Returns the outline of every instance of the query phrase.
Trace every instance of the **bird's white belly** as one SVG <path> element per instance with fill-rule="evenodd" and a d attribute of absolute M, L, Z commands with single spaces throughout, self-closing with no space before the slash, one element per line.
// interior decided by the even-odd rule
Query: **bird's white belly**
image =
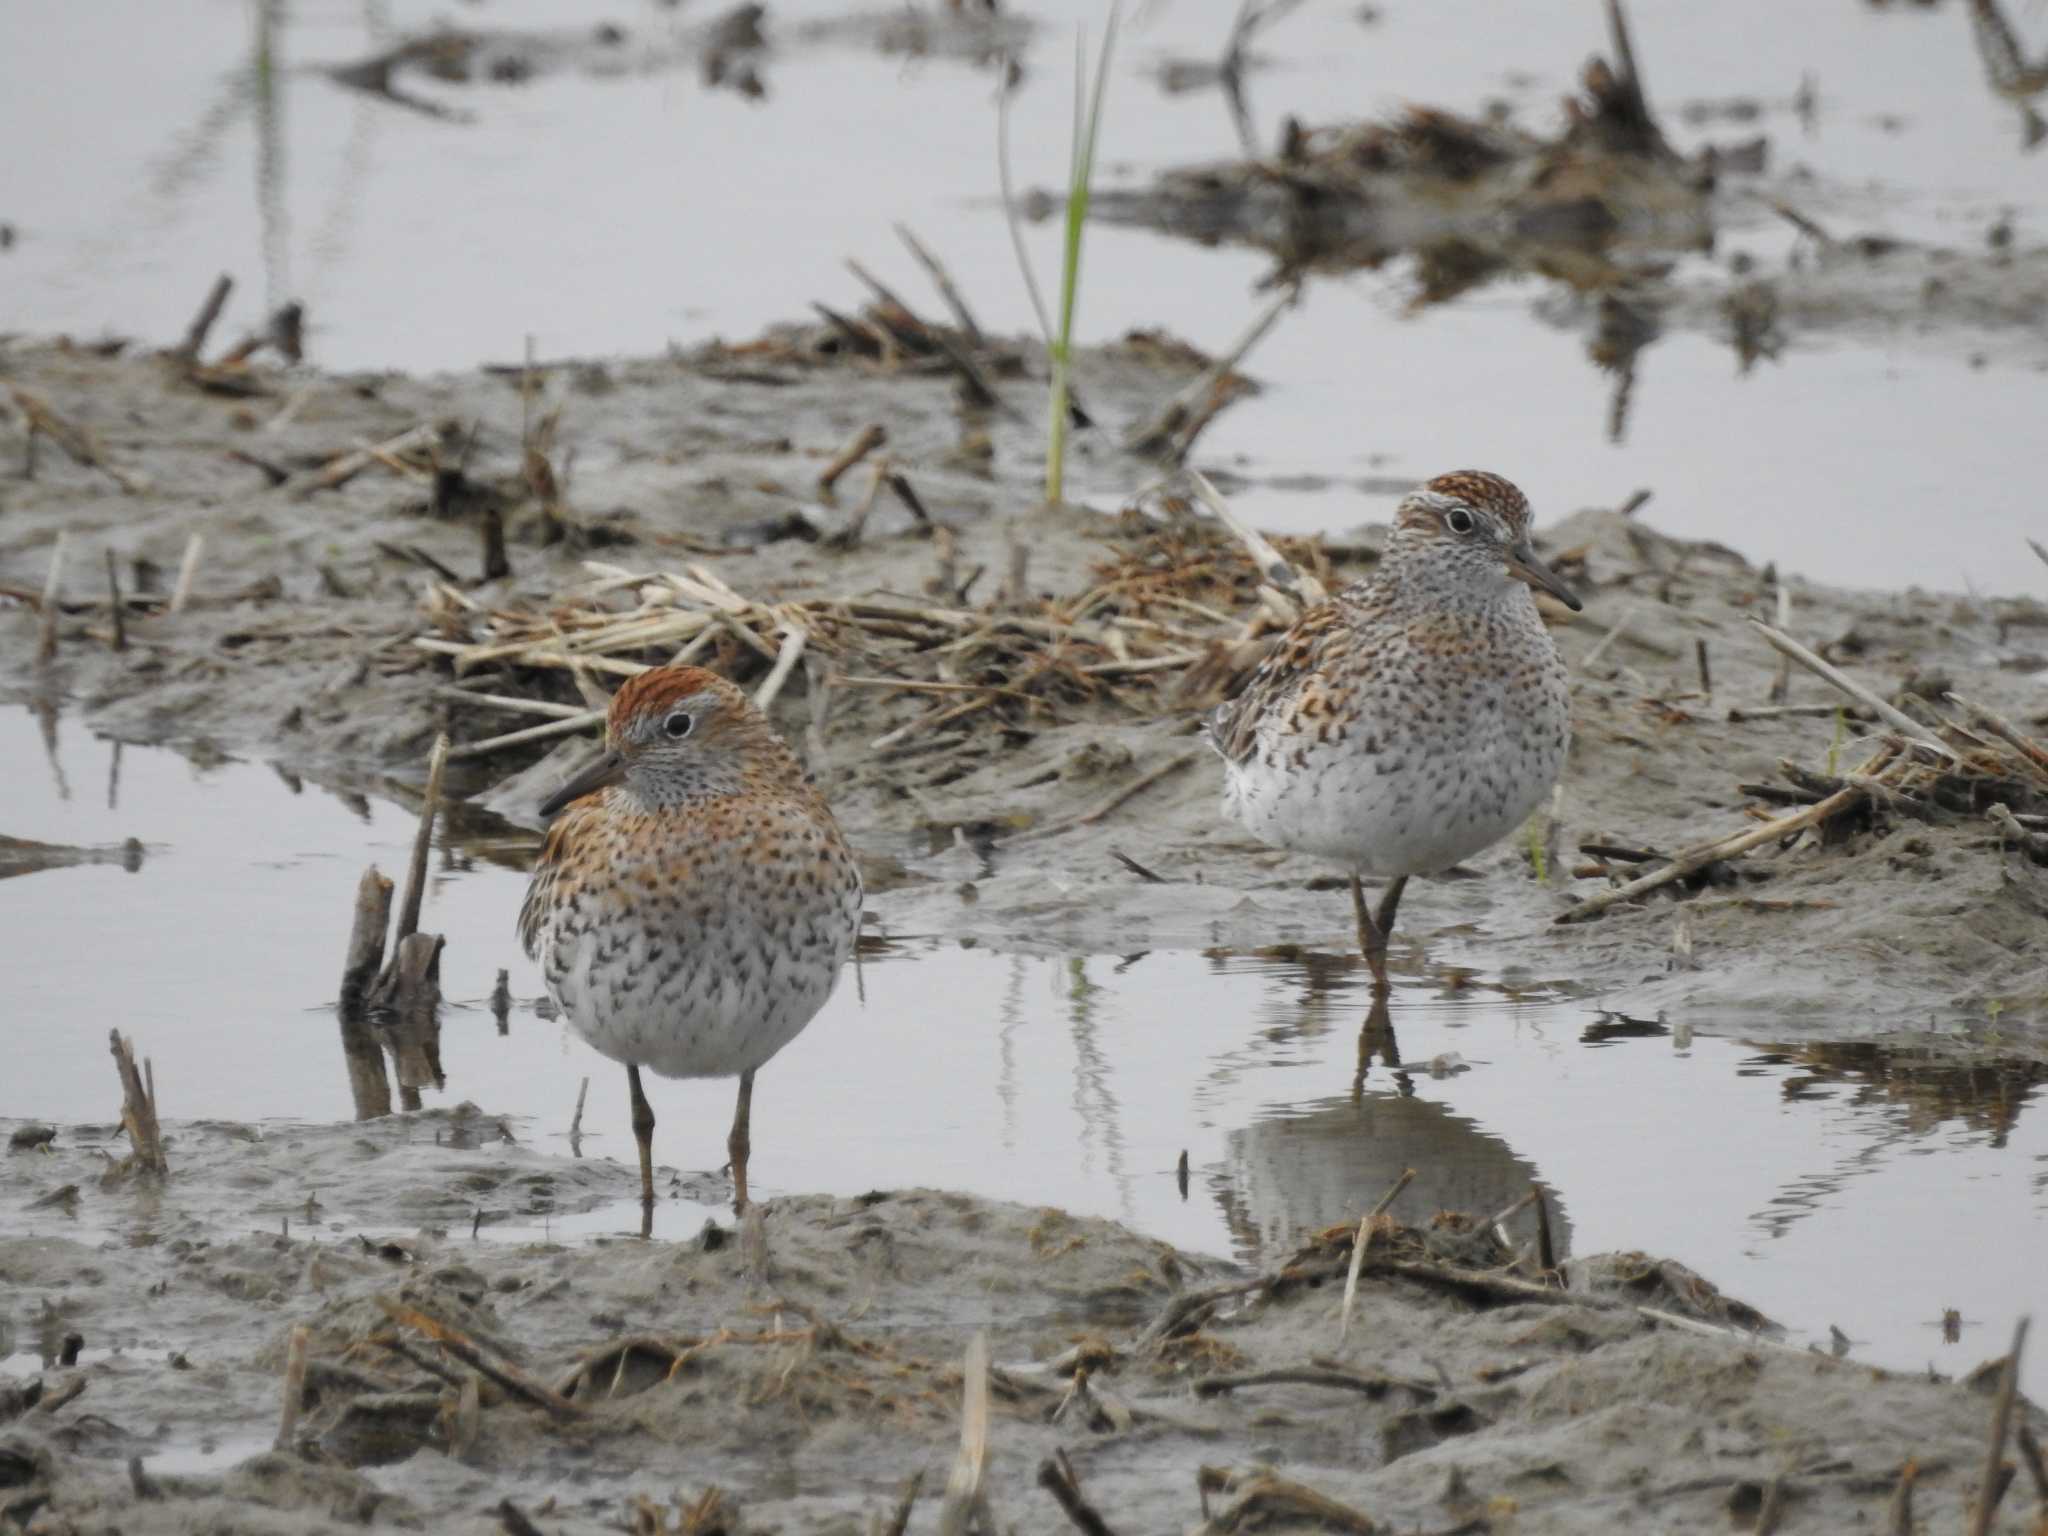
<path fill-rule="evenodd" d="M 796 1037 L 828 1000 L 852 945 L 853 928 L 827 935 L 822 925 L 806 925 L 802 937 L 757 935 L 752 941 L 713 929 L 685 944 L 671 938 L 651 953 L 644 933 L 607 947 L 602 930 L 557 931 L 543 952 L 548 989 L 574 1030 L 602 1055 L 670 1077 L 720 1077 L 758 1069 Z"/>
<path fill-rule="evenodd" d="M 1494 731 L 1456 752 L 1428 752 L 1412 741 L 1391 743 L 1370 756 L 1338 743 L 1306 747 L 1297 763 L 1260 753 L 1226 770 L 1225 810 L 1263 842 L 1328 858 L 1361 874 L 1388 876 L 1431 874 L 1450 868 L 1511 834 L 1543 801 L 1561 771 L 1565 744 L 1560 732 Z"/>

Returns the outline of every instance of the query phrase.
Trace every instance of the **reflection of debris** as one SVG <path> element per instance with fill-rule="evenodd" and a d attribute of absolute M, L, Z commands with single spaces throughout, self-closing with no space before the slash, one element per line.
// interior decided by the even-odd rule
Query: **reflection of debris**
<path fill-rule="evenodd" d="M 54 869 L 84 865 L 117 864 L 132 874 L 142 867 L 145 849 L 139 840 L 131 838 L 118 845 L 92 846 L 59 845 L 0 835 L 0 879 Z"/>
<path fill-rule="evenodd" d="M 557 31 L 474 30 L 449 27 L 405 39 L 362 59 L 328 67 L 323 73 L 338 84 L 444 121 L 466 122 L 467 114 L 410 88 L 416 78 L 442 85 L 523 84 L 565 73 L 606 78 L 676 71 L 695 66 L 708 86 L 728 86 L 752 98 L 766 94 L 763 72 L 771 50 L 836 47 L 861 48 L 892 56 L 951 59 L 983 67 L 1027 44 L 1031 26 L 1020 17 L 962 8 L 893 10 L 797 23 L 768 36 L 766 6 L 745 0 L 719 16 L 698 26 L 641 34 L 612 23 Z"/>
<path fill-rule="evenodd" d="M 1777 325 L 1777 295 L 1770 283 L 1754 279 L 1732 290 L 1724 300 L 1724 309 L 1728 319 L 1740 371 L 1747 373 L 1759 358 L 1776 360 L 1783 340 Z"/>
<path fill-rule="evenodd" d="M 1628 416 L 1635 383 L 1637 357 L 1661 332 L 1655 311 L 1629 302 L 1618 294 L 1601 295 L 1594 332 L 1587 345 L 1588 356 L 1598 369 L 1615 377 L 1607 421 L 1608 440 L 1617 444 L 1625 440 Z"/>
<path fill-rule="evenodd" d="M 1292 130 L 1283 156 L 1169 172 L 1143 192 L 1099 194 L 1096 211 L 1108 219 L 1157 227 L 1196 239 L 1242 241 L 1274 252 L 1283 272 L 1378 265 L 1399 251 L 1428 252 L 1425 294 L 1431 301 L 1461 291 L 1497 270 L 1539 270 L 1581 287 L 1602 288 L 1618 280 L 1615 251 L 1629 247 L 1690 248 L 1708 239 L 1708 166 L 1673 152 L 1646 104 L 1626 26 L 1612 7 L 1614 66 L 1596 59 L 1583 73 L 1581 94 L 1567 102 L 1564 130 L 1548 139 L 1500 122 L 1419 107 L 1392 121 Z"/>
<path fill-rule="evenodd" d="M 2014 103 L 2021 115 L 2024 148 L 2031 151 L 2048 138 L 2048 123 L 2033 106 L 2031 99 L 2048 90 L 2048 53 L 2031 62 L 2023 54 L 2018 40 L 1996 0 L 1969 0 L 1973 35 L 1992 92 Z"/>
<path fill-rule="evenodd" d="M 1786 1076 L 1781 1089 L 1788 1100 L 1809 1097 L 1817 1084 L 1842 1083 L 1854 1090 L 1847 1101 L 1860 1109 L 1892 1103 L 1903 1110 L 1908 1129 L 1919 1135 L 1955 1122 L 1989 1134 L 1992 1146 L 2003 1146 L 2023 1107 L 2048 1080 L 2048 1065 L 2023 1059 L 1975 1059 L 1918 1048 L 1860 1041 L 1773 1045 L 1760 1062 L 1804 1066 L 1807 1073 Z"/>

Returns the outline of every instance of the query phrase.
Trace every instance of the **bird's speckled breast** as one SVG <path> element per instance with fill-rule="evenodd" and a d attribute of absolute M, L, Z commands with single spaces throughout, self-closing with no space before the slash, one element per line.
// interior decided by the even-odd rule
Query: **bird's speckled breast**
<path fill-rule="evenodd" d="M 559 854 L 535 881 L 532 943 L 548 988 L 572 1026 L 600 1053 L 672 1077 L 731 1075 L 763 1065 L 806 1026 L 828 999 L 857 937 L 861 902 L 859 874 L 834 825 L 805 804 L 732 800 L 649 814 L 595 798 L 565 811 L 549 844 Z"/>
<path fill-rule="evenodd" d="M 1431 613 L 1373 626 L 1319 676 L 1321 707 L 1314 711 L 1272 709 L 1260 723 L 1256 751 L 1226 769 L 1225 810 L 1262 841 L 1328 858 L 1367 875 L 1433 874 L 1475 854 L 1513 831 L 1543 801 L 1562 770 L 1569 742 L 1569 692 L 1561 660 L 1525 589 L 1481 611 Z"/>

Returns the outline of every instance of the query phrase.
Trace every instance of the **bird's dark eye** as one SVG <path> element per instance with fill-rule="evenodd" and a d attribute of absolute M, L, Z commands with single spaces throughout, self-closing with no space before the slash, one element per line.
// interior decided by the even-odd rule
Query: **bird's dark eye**
<path fill-rule="evenodd" d="M 1452 532 L 1462 535 L 1471 533 L 1475 526 L 1474 518 L 1470 512 L 1462 508 L 1455 508 L 1446 515 L 1446 524 Z"/>
<path fill-rule="evenodd" d="M 694 719 L 688 712 L 679 710 L 669 714 L 663 721 L 663 730 L 669 738 L 679 740 L 688 736 L 694 727 Z"/>

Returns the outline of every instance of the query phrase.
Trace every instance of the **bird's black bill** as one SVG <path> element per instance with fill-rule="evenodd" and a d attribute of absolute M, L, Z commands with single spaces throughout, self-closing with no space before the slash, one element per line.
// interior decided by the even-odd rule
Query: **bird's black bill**
<path fill-rule="evenodd" d="M 1508 567 L 1511 575 L 1535 588 L 1551 595 L 1574 612 L 1582 611 L 1583 604 L 1562 579 L 1539 558 L 1529 544 L 1523 541 L 1509 550 Z"/>
<path fill-rule="evenodd" d="M 573 776 L 543 802 L 539 809 L 541 817 L 550 817 L 576 800 L 621 781 L 625 771 L 624 757 L 616 751 L 607 751 L 588 766 Z"/>

